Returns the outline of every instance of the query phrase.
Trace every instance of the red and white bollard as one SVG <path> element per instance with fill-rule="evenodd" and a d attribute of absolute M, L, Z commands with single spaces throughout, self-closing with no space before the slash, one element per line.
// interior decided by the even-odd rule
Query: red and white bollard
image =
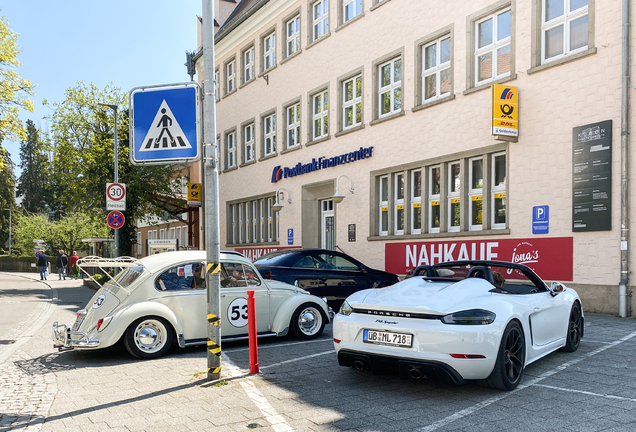
<path fill-rule="evenodd" d="M 248 297 L 247 301 L 248 309 L 248 332 L 250 359 L 250 374 L 257 374 L 259 371 L 257 342 L 257 326 L 255 304 L 254 296 L 255 292 L 254 290 L 248 290 L 247 293 Z"/>

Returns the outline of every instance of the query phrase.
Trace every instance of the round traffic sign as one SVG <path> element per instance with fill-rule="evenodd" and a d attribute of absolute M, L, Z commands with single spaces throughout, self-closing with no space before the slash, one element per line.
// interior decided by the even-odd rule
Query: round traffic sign
<path fill-rule="evenodd" d="M 107 219 L 107 223 L 109 227 L 113 229 L 117 229 L 121 228 L 124 224 L 125 220 L 125 218 L 122 212 L 118 211 L 112 211 L 108 214 Z"/>
<path fill-rule="evenodd" d="M 118 201 L 124 198 L 126 193 L 125 186 L 121 184 L 117 183 L 110 183 L 107 187 L 107 197 L 112 200 Z"/>

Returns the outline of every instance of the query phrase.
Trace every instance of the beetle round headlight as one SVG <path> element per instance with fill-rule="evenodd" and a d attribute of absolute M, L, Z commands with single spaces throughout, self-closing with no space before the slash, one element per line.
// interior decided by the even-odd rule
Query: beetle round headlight
<path fill-rule="evenodd" d="M 345 299 L 340 308 L 339 313 L 346 316 L 350 315 L 353 311 L 352 307 L 349 304 Z"/>
<path fill-rule="evenodd" d="M 491 324 L 496 319 L 496 314 L 490 311 L 479 309 L 471 309 L 473 310 L 468 310 L 456 312 L 446 315 L 441 318 L 441 321 L 446 324 L 471 325 L 484 325 Z"/>

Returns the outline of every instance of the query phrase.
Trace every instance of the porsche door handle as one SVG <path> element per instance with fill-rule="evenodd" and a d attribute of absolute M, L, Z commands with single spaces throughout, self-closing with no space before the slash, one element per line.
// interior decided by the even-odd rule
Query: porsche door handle
<path fill-rule="evenodd" d="M 542 309 L 538 307 L 535 307 L 534 310 L 535 313 L 540 311 Z"/>

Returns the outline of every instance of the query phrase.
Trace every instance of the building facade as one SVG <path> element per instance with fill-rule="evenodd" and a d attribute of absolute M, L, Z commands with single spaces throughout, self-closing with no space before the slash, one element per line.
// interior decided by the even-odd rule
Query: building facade
<path fill-rule="evenodd" d="M 486 0 L 437 2 L 416 0 L 242 0 L 220 26 L 215 36 L 216 120 L 220 157 L 221 248 L 239 250 L 252 257 L 280 247 L 336 247 L 370 266 L 403 275 L 418 265 L 458 259 L 494 259 L 527 263 L 546 280 L 560 280 L 580 291 L 586 310 L 618 313 L 621 258 L 621 193 L 621 3 L 590 0 Z M 517 126 L 517 137 L 497 133 L 496 126 Z M 196 63 L 200 82 L 203 76 L 202 58 Z M 626 297 L 631 312 L 632 297 Z M 344 199 L 333 198 L 337 191 Z"/>

